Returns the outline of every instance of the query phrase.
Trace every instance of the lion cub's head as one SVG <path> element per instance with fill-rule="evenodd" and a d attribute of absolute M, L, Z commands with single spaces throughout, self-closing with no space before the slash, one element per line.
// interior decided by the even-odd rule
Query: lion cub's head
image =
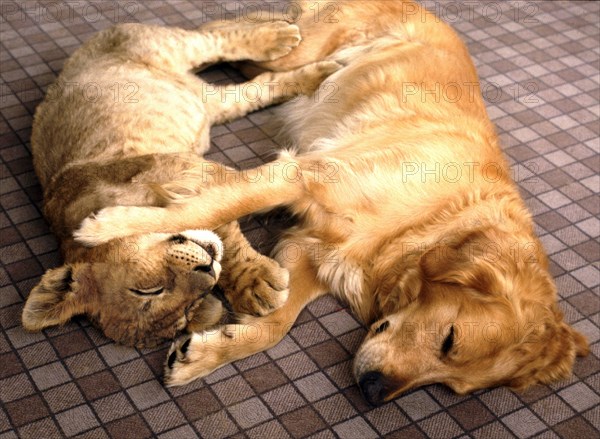
<path fill-rule="evenodd" d="M 140 347 L 149 347 L 168 339 L 172 339 L 185 328 L 196 330 L 206 328 L 218 322 L 223 312 L 221 302 L 209 293 L 217 282 L 221 269 L 220 261 L 223 254 L 222 243 L 216 235 L 207 231 L 188 231 L 176 235 L 162 234 L 151 234 L 112 241 L 106 245 L 79 251 L 86 253 L 70 260 L 85 261 L 68 263 L 59 268 L 48 270 L 30 294 L 23 310 L 22 321 L 26 330 L 37 331 L 50 326 L 63 324 L 75 315 L 86 314 L 108 337 L 123 344 Z"/>

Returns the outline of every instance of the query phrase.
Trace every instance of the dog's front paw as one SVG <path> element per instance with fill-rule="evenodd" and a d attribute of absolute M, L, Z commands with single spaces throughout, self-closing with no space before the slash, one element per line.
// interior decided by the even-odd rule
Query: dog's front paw
<path fill-rule="evenodd" d="M 269 61 L 277 59 L 286 55 L 291 52 L 293 48 L 297 47 L 301 40 L 300 32 L 298 26 L 282 21 L 277 21 L 265 24 L 261 24 L 258 33 L 257 41 L 249 41 L 248 43 L 256 47 L 261 51 L 252 59 L 255 61 Z"/>
<path fill-rule="evenodd" d="M 196 379 L 206 376 L 218 368 L 228 363 L 227 359 L 223 357 L 220 347 L 226 340 L 235 337 L 230 332 L 227 325 L 214 330 L 182 336 L 171 345 L 164 368 L 164 384 L 169 387 L 184 385 Z"/>
<path fill-rule="evenodd" d="M 226 294 L 236 312 L 258 316 L 267 315 L 283 305 L 286 301 L 288 296 L 289 272 L 280 266 L 276 261 L 261 255 L 236 264 L 234 277 L 229 279 L 232 288 Z"/>

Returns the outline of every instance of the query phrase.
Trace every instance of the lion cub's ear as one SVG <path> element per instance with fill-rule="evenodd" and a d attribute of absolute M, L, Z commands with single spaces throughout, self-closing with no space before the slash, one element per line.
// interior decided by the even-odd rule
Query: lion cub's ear
<path fill-rule="evenodd" d="M 89 295 L 93 283 L 90 276 L 86 275 L 90 268 L 90 264 L 68 264 L 58 268 L 49 270 L 44 275 L 39 283 L 30 293 L 22 313 L 22 321 L 24 328 L 30 331 L 38 331 L 50 326 L 65 324 L 73 316 L 84 313 L 90 300 Z"/>

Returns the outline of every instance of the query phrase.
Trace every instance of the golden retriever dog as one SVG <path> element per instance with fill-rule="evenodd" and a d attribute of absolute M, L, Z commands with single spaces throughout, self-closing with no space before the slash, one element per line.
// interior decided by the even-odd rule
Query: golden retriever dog
<path fill-rule="evenodd" d="M 97 34 L 73 54 L 35 114 L 32 138 L 35 171 L 44 190 L 45 214 L 60 241 L 65 265 L 47 272 L 28 297 L 22 316 L 24 328 L 34 331 L 65 322 L 75 315 L 86 314 L 107 336 L 123 344 L 147 347 L 175 337 L 184 329 L 200 331 L 217 323 L 225 311 L 220 300 L 210 293 L 216 283 L 235 311 L 260 316 L 283 304 L 287 296 L 288 273 L 274 261 L 256 253 L 242 235 L 237 222 L 222 225 L 214 232 L 199 230 L 196 223 L 176 234 L 154 233 L 118 240 L 90 249 L 77 244 L 71 235 L 83 218 L 104 207 L 116 205 L 165 205 L 158 185 L 175 182 L 191 170 L 208 163 L 200 157 L 209 147 L 209 129 L 212 124 L 220 123 L 290 97 L 303 89 L 311 93 L 325 77 L 339 66 L 334 62 L 317 63 L 285 73 L 267 73 L 248 83 L 224 86 L 209 85 L 191 72 L 195 67 L 215 62 L 247 59 L 259 61 L 271 60 L 289 53 L 300 41 L 298 26 L 281 21 L 253 25 L 232 23 L 211 31 L 196 31 L 135 24 L 119 25 Z M 244 92 L 254 94 L 244 100 Z"/>
<path fill-rule="evenodd" d="M 466 48 L 454 31 L 432 14 L 410 1 L 335 1 L 335 16 L 326 21 L 314 19 L 314 1 L 309 1 L 297 20 L 303 40 L 295 52 L 259 67 L 281 72 L 320 60 L 334 60 L 344 66 L 325 81 L 313 96 L 298 97 L 278 110 L 293 146 L 274 163 L 222 178 L 208 189 L 197 186 L 197 195 L 161 208 L 116 207 L 85 220 L 76 236 L 91 246 L 113 238 L 159 230 L 177 232 L 197 223 L 211 228 L 251 213 L 284 205 L 300 222 L 283 236 L 275 250 L 275 258 L 290 271 L 289 297 L 283 306 L 265 317 L 243 317 L 238 323 L 180 338 L 173 344 L 165 372 L 168 385 L 179 385 L 206 375 L 222 365 L 271 347 L 281 340 L 305 305 L 329 291 L 346 302 L 370 329 L 354 360 L 354 375 L 366 399 L 375 405 L 391 399 L 403 392 L 428 383 L 442 383 L 461 394 L 486 387 L 504 385 L 517 389 L 568 377 L 576 356 L 588 353 L 587 340 L 564 322 L 544 251 L 499 146 L 495 129 L 487 116 L 475 69 Z"/>

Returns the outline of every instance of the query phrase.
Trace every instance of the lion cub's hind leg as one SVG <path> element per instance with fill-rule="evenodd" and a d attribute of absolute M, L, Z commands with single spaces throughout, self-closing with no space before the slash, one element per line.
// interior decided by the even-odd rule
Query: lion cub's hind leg
<path fill-rule="evenodd" d="M 223 269 L 218 283 L 224 291 L 225 296 L 232 306 L 235 312 L 257 316 L 264 316 L 281 307 L 287 299 L 288 291 L 289 273 L 274 260 L 263 255 L 254 250 L 242 233 L 237 222 L 232 222 L 219 228 L 215 232 L 222 238 L 225 250 L 222 262 Z"/>
<path fill-rule="evenodd" d="M 99 34 L 94 40 L 94 44 L 88 45 L 89 50 L 98 50 L 122 54 L 126 59 L 162 70 L 166 70 L 183 74 L 201 65 L 212 64 L 225 61 L 236 61 L 248 59 L 258 61 L 274 60 L 289 53 L 301 40 L 298 27 L 282 21 L 269 23 L 245 24 L 230 23 L 231 25 L 210 31 L 194 30 L 185 30 L 180 28 L 146 25 L 131 23 L 117 25 Z"/>

